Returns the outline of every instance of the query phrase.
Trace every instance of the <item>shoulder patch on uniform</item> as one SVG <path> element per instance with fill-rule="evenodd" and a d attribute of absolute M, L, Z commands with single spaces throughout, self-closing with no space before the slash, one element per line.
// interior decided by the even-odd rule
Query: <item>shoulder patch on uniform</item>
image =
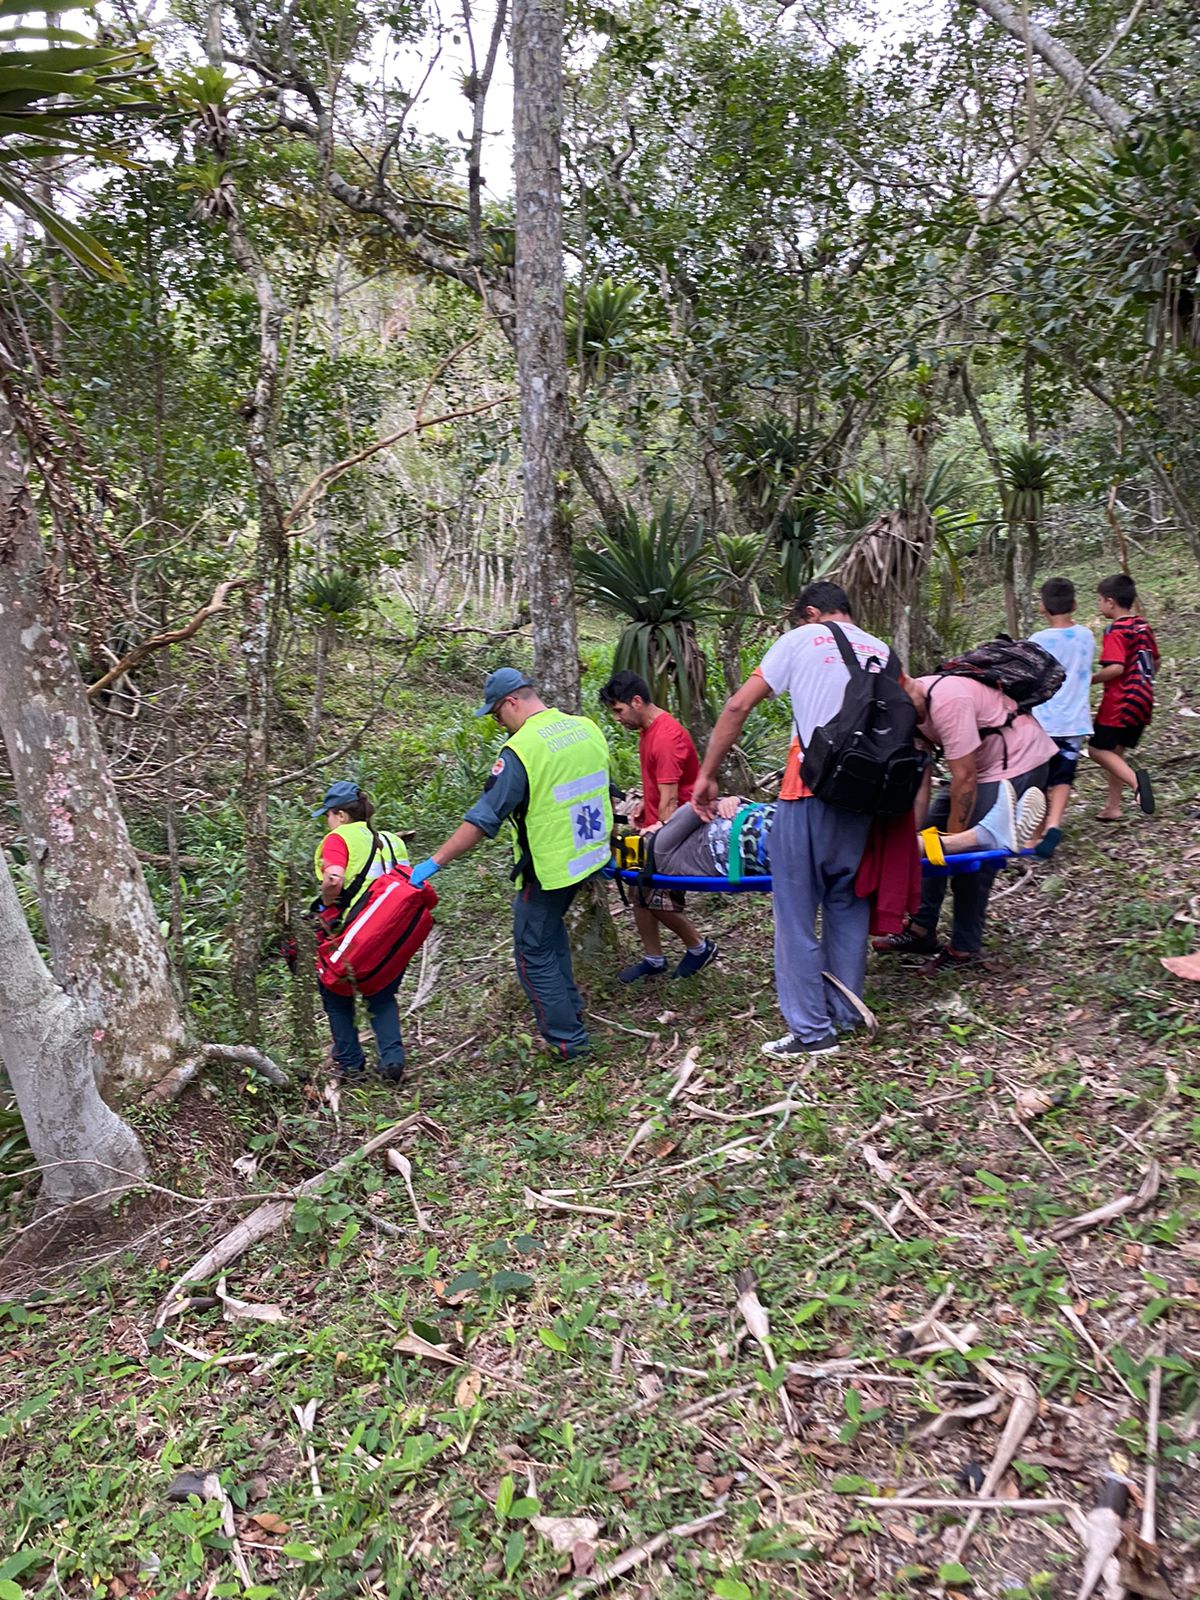
<path fill-rule="evenodd" d="M 491 776 L 496 777 L 502 774 L 505 769 L 505 760 L 502 755 L 495 762 L 491 770 Z"/>

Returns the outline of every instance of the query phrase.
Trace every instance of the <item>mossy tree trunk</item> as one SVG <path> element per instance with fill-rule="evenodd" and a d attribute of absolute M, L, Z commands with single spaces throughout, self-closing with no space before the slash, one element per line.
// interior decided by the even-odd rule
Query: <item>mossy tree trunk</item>
<path fill-rule="evenodd" d="M 27 477 L 25 460 L 14 416 L 0 396 L 0 722 L 40 898 L 54 975 L 91 1025 L 102 1094 L 118 1103 L 151 1088 L 170 1070 L 184 1035 L 184 1025 L 158 917 L 128 833 L 79 669 L 71 653 Z"/>

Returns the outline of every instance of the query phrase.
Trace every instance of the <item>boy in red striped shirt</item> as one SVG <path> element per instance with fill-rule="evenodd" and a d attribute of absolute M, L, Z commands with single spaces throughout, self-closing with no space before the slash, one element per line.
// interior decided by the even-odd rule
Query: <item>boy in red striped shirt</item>
<path fill-rule="evenodd" d="M 1134 580 L 1123 572 L 1102 580 L 1097 589 L 1101 613 L 1110 620 L 1102 644 L 1099 666 L 1092 679 L 1105 685 L 1087 754 L 1105 771 L 1108 785 L 1107 803 L 1097 818 L 1104 821 L 1120 820 L 1124 789 L 1132 789 L 1144 814 L 1154 814 L 1155 802 L 1148 773 L 1132 767 L 1125 759 L 1126 752 L 1135 749 L 1151 719 L 1154 700 L 1154 680 L 1160 660 L 1155 634 L 1143 617 L 1136 612 L 1137 594 Z"/>

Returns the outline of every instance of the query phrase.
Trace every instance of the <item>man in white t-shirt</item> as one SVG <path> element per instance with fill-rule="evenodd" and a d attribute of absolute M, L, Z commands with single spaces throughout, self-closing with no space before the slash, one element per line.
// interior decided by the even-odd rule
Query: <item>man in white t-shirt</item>
<path fill-rule="evenodd" d="M 1061 826 L 1070 798 L 1084 741 L 1091 735 L 1093 728 L 1090 706 L 1090 691 L 1096 643 L 1090 629 L 1074 622 L 1076 600 L 1074 584 L 1067 578 L 1053 578 L 1042 584 L 1040 594 L 1041 610 L 1049 626 L 1031 635 L 1031 640 L 1046 649 L 1062 666 L 1066 675 L 1063 685 L 1047 702 L 1034 708 L 1032 714 L 1055 743 L 1058 753 L 1051 761 L 1046 790 L 1047 812 L 1042 834 L 1034 849 L 1041 858 L 1050 859 L 1062 837 Z"/>
<path fill-rule="evenodd" d="M 756 670 L 726 703 L 711 737 L 692 796 L 692 806 L 706 818 L 713 816 L 719 767 L 738 738 L 753 707 L 769 697 L 789 695 L 793 717 L 793 735 L 771 834 L 776 986 L 780 1008 L 790 1032 L 763 1047 L 766 1054 L 782 1060 L 837 1052 L 838 1032 L 876 1023 L 861 998 L 865 981 L 870 905 L 855 894 L 855 884 L 872 818 L 835 809 L 813 796 L 801 777 L 802 747 L 817 729 L 840 711 L 850 677 L 829 624 L 836 623 L 864 665 L 887 666 L 889 647 L 854 624 L 846 591 L 831 582 L 816 582 L 802 591 L 791 614 L 793 629 L 773 644 Z"/>

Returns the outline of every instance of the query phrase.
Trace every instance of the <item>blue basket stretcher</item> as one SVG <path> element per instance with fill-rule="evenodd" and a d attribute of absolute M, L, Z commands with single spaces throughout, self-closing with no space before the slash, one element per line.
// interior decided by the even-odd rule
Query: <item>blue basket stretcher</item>
<path fill-rule="evenodd" d="M 619 868 L 612 862 L 603 871 L 606 876 L 636 886 L 640 883 L 682 891 L 725 893 L 772 892 L 771 874 L 751 874 L 735 880 L 724 877 L 650 875 L 644 878 L 637 868 Z M 1036 854 L 1033 850 L 1027 849 L 1016 853 L 998 850 L 961 853 L 947 857 L 945 865 L 938 865 L 924 859 L 922 863 L 922 875 L 931 878 L 945 878 L 961 873 L 974 873 L 991 864 L 998 866 Z"/>

